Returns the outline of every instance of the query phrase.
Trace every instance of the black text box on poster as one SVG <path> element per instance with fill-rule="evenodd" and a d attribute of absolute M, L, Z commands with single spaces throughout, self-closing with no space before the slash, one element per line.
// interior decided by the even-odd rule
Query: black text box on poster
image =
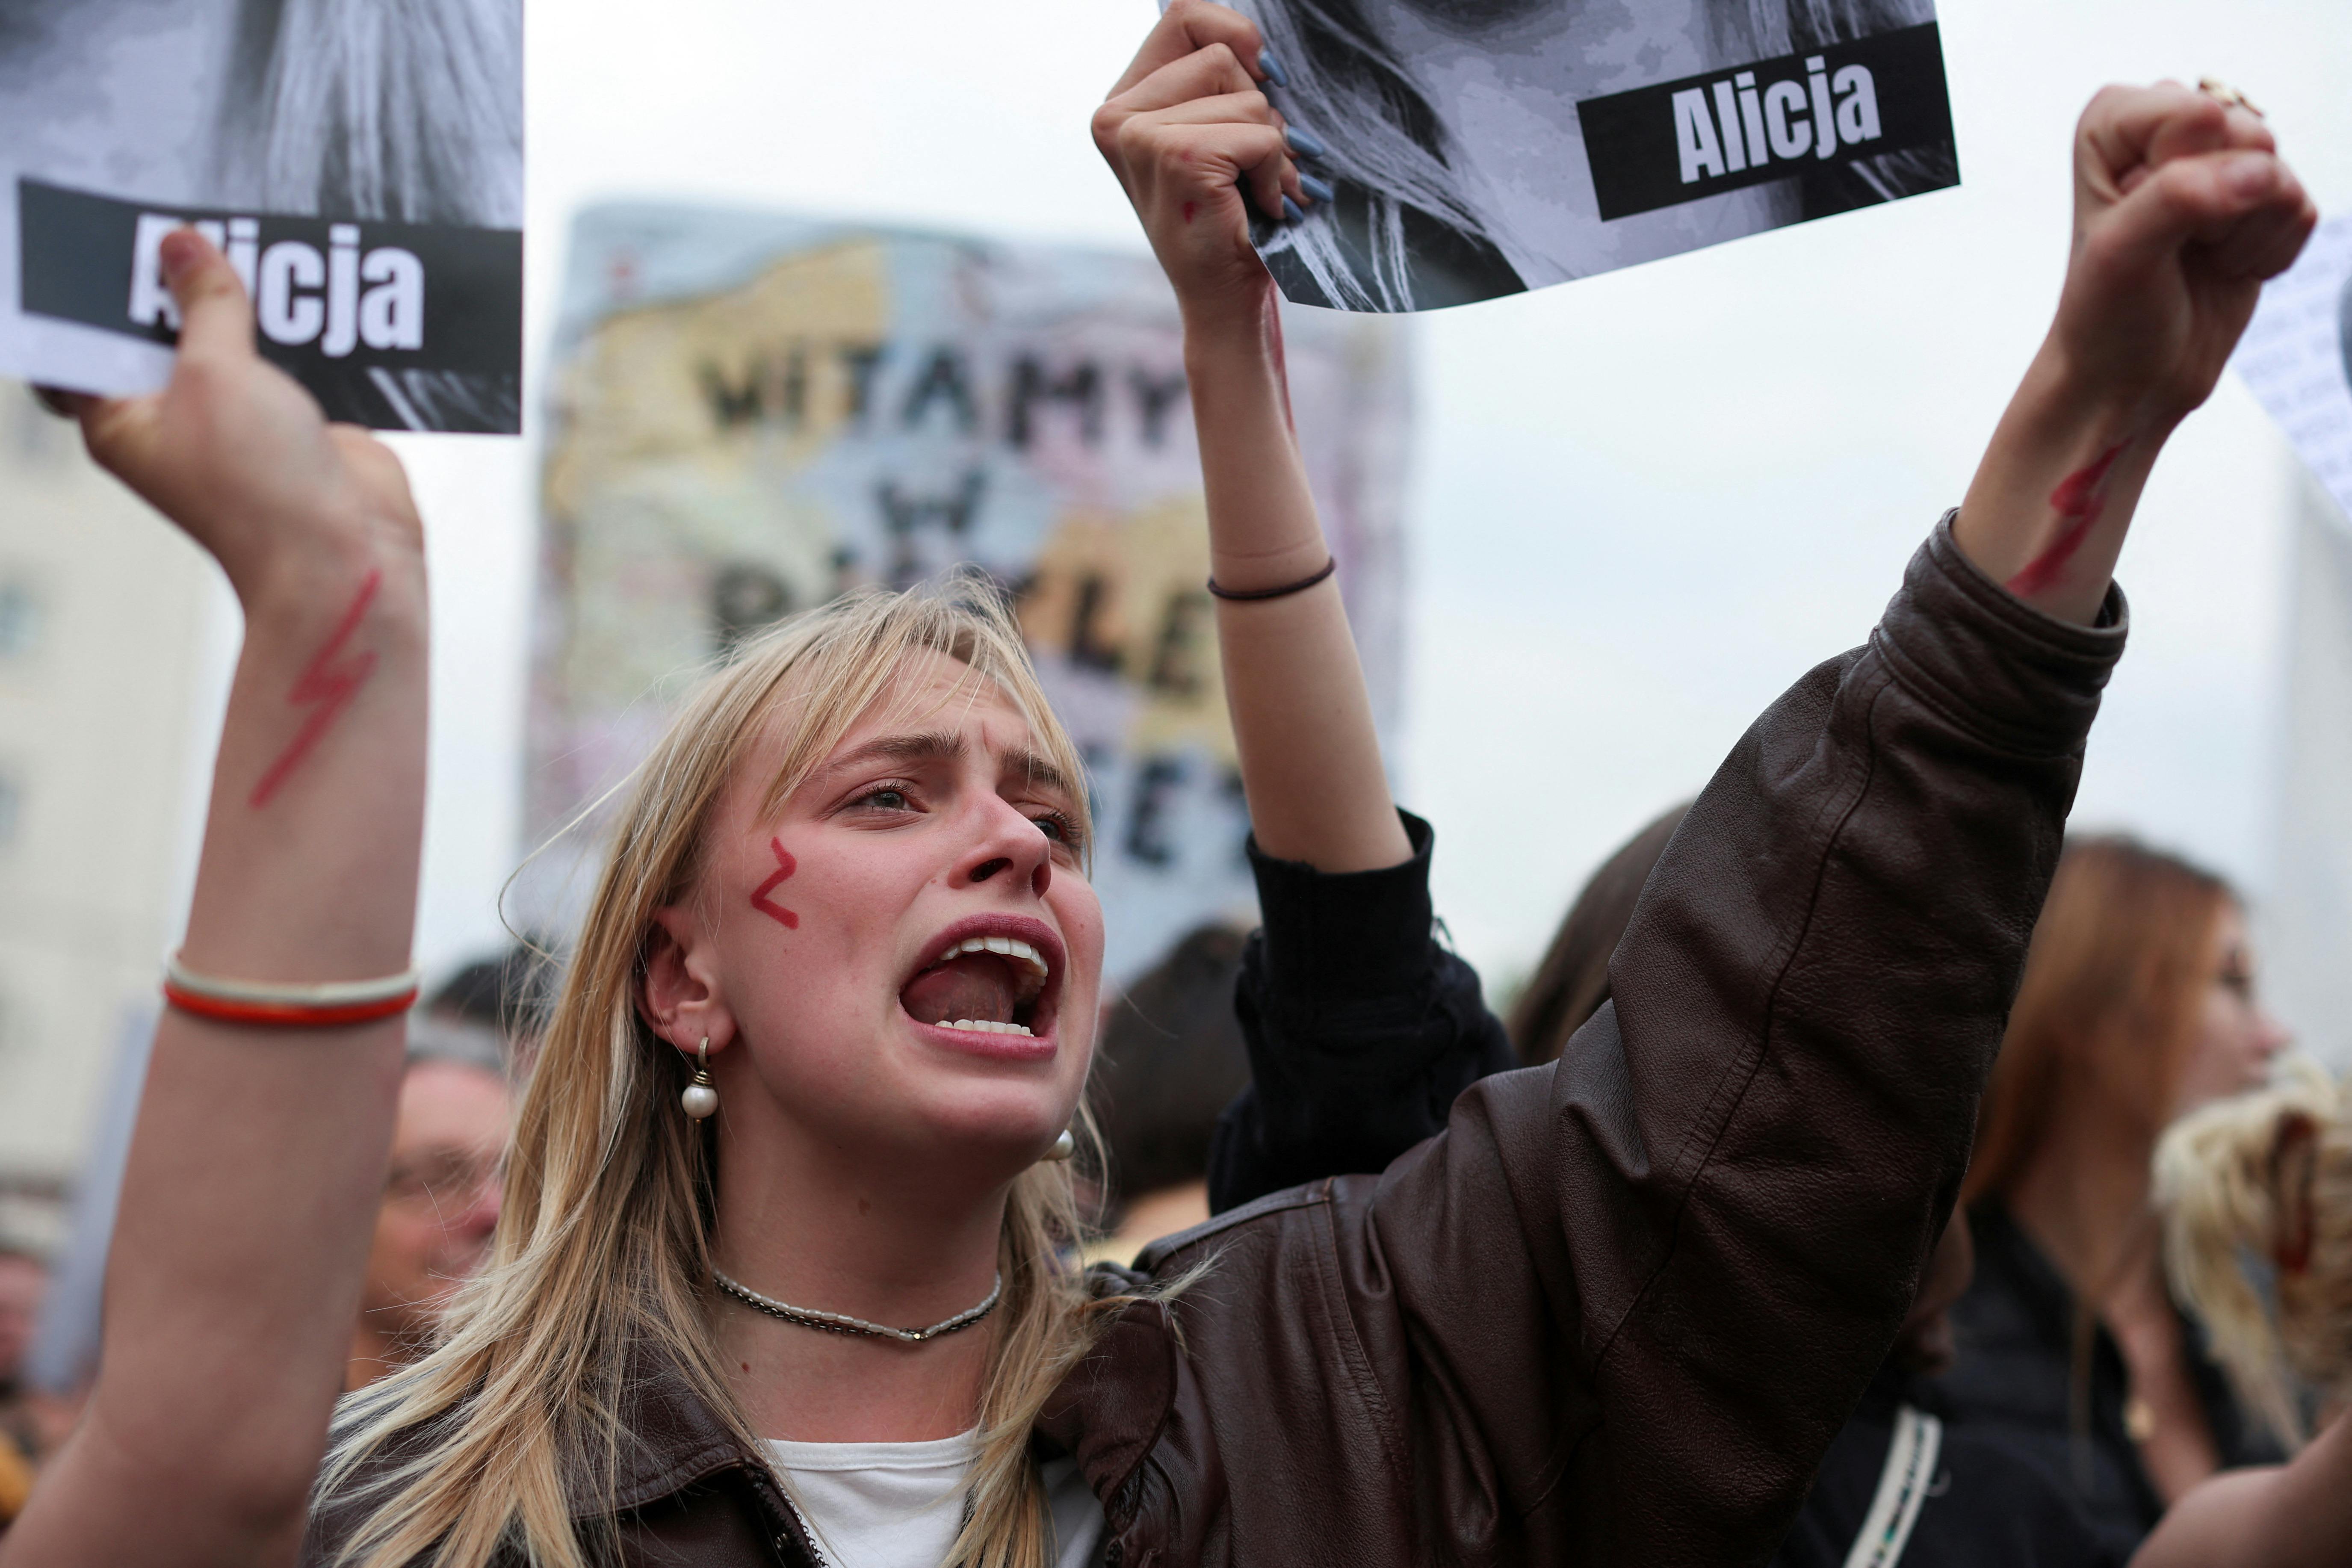
<path fill-rule="evenodd" d="M 455 226 L 403 224 L 144 205 L 19 178 L 21 310 L 168 345 L 177 340 L 177 318 L 163 289 L 154 250 L 163 235 L 184 223 L 194 223 L 226 251 L 255 300 L 259 350 L 299 379 L 367 367 L 511 376 L 520 371 L 522 242 L 520 231 Z"/>
<path fill-rule="evenodd" d="M 1951 142 L 1953 132 L 1937 26 L 1931 23 L 1579 102 L 1578 111 L 1601 219 L 1610 221 L 1874 156 Z"/>

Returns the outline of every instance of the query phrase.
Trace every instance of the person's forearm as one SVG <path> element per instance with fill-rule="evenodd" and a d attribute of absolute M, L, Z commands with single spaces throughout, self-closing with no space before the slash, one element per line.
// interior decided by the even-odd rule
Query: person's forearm
<path fill-rule="evenodd" d="M 1337 873 L 1400 865 L 1412 852 L 1390 795 L 1361 670 L 1335 576 L 1302 592 L 1267 600 L 1219 600 L 1217 616 L 1225 687 L 1255 835 L 1266 854 Z M 1269 279 L 1259 308 L 1244 316 L 1190 317 L 1186 331 L 1186 363 L 1202 457 L 1210 522 L 1212 575 L 1220 587 L 1241 593 L 1276 587 L 1307 578 L 1330 560 L 1291 422 L 1276 295 Z"/>
<path fill-rule="evenodd" d="M 2194 1488 L 2177 1503 L 2131 1559 L 2131 1568 L 2335 1568 L 2352 1560 L 2352 1425 L 2339 1417 L 2287 1465 L 2224 1472 Z"/>
<path fill-rule="evenodd" d="M 1975 564 L 2034 607 L 2063 619 L 2088 625 L 2099 612 L 2145 481 L 2173 424 L 2128 400 L 2085 386 L 2066 365 L 2064 353 L 2054 343 L 2044 344 L 2000 421 L 1954 522 L 1954 540 Z"/>
<path fill-rule="evenodd" d="M 53 1467 L 8 1545 L 10 1563 L 152 1562 L 159 1521 L 124 1500 L 153 1492 L 159 1473 L 175 1480 L 174 1562 L 227 1563 L 291 1561 L 344 1359 L 382 1184 L 401 1066 L 404 1020 L 308 1031 L 210 1022 L 168 1007 L 160 1021 L 124 1184 L 108 1277 L 101 1373 L 81 1430 Z M 407 968 L 415 914 L 424 793 L 426 668 L 424 569 L 413 546 L 365 527 L 268 566 L 265 581 L 239 583 L 248 626 L 226 721 L 183 963 L 198 973 L 247 981 L 318 982 L 386 977 Z"/>

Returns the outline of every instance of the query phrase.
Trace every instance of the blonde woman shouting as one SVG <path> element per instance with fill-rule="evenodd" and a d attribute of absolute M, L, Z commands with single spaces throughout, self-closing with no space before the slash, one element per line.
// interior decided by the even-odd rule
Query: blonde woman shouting
<path fill-rule="evenodd" d="M 1762 1557 L 1893 1334 L 1958 1183 L 1974 1106 L 2056 847 L 2084 735 L 2123 633 L 2108 572 L 2155 447 L 2208 392 L 2263 274 L 2293 257 L 2311 213 L 2256 124 L 2161 89 L 2104 97 L 2084 122 L 2080 238 L 2061 318 L 1955 522 L 1924 545 L 1868 647 L 1825 663 L 1767 711 L 1691 809 L 1619 952 L 1607 1009 L 1567 1063 L 1478 1083 L 1440 1135 L 1387 1170 L 1285 1192 L 1146 1252 L 1139 1270 L 1074 1272 L 1066 1143 L 1091 1057 L 1103 939 L 1078 764 L 1000 604 L 963 587 L 840 600 L 750 645 L 690 702 L 643 768 L 601 876 L 523 1107 L 492 1264 L 456 1303 L 442 1346 L 345 1407 L 304 1552 L 315 1563 L 1105 1564 L 1726 1562 Z M 1255 79 L 1257 38 L 1234 13 L 1181 0 L 1096 122 L 1184 305 L 1230 696 L 1259 847 L 1269 927 L 1240 999 L 1260 1042 L 1341 1052 L 1485 1028 L 1473 979 L 1430 941 L 1425 836 L 1390 803 L 1342 612 L 1285 412 L 1277 319 L 1244 219 L 1300 192 Z M 381 1107 L 327 1102 L 314 1120 L 350 1145 L 302 1150 L 305 1184 L 382 1170 Z M 355 1256 L 285 1266 L 333 1300 L 299 1357 L 331 1382 L 358 1270 Z M 244 1292 L 182 1258 L 180 1308 L 227 1315 Z M 293 1455 L 325 1406 L 289 1383 L 272 1405 Z M 152 1440 L 194 1424 L 129 1386 L 118 1408 Z M 413 890 L 379 879 L 334 888 L 377 916 Z M 88 1502 L 128 1490 L 129 1465 L 81 1484 Z M 151 1220 L 186 1218 L 173 1192 L 146 1188 Z M 201 954 L 230 974 L 270 953 Z"/>

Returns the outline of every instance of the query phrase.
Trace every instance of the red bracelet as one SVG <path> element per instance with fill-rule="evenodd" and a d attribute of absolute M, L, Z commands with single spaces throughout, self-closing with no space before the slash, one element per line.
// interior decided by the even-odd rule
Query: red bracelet
<path fill-rule="evenodd" d="M 323 1027 L 361 1024 L 406 1012 L 420 994 L 415 987 L 377 1002 L 335 1007 L 274 1005 L 225 1001 L 188 992 L 166 982 L 162 990 L 166 1001 L 183 1012 L 223 1022 L 288 1027 Z"/>
<path fill-rule="evenodd" d="M 199 974 L 185 969 L 175 957 L 168 963 L 162 993 L 168 1004 L 186 1013 L 221 1022 L 296 1028 L 350 1026 L 389 1017 L 406 1011 L 419 996 L 419 976 L 415 970 L 373 980 L 318 983 L 273 983 L 237 981 Z"/>

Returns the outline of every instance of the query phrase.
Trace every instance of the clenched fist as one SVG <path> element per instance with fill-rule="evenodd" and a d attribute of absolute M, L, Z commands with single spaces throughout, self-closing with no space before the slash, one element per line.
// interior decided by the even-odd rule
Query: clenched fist
<path fill-rule="evenodd" d="M 1297 214 L 1312 197 L 1291 157 L 1284 121 L 1259 87 L 1267 77 L 1257 28 L 1245 16 L 1208 0 L 1173 0 L 1093 121 L 1095 142 L 1122 183 L 1187 315 L 1256 313 L 1270 280 L 1250 241 L 1248 202 L 1275 222 Z"/>
<path fill-rule="evenodd" d="M 2137 407 L 2146 430 L 2168 427 L 2208 397 L 2256 305 L 2262 282 L 2290 266 L 2316 221 L 2315 209 L 2257 114 L 2173 82 L 2147 88 L 2108 87 L 2093 100 L 2079 122 L 2074 147 L 2075 218 L 2068 272 L 2050 342 L 2077 385 Z"/>

